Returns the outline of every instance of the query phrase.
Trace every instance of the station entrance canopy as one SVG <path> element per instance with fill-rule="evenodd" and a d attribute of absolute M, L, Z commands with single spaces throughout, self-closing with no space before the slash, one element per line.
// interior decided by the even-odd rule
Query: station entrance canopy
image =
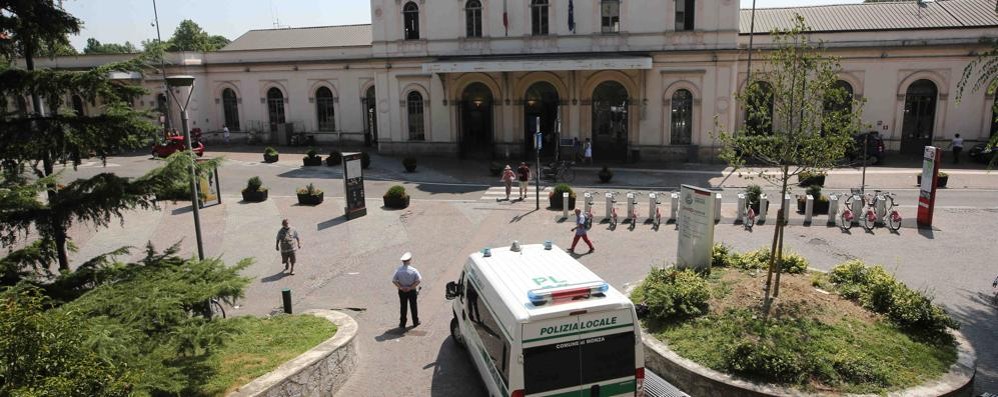
<path fill-rule="evenodd" d="M 605 70 L 619 70 L 652 69 L 652 57 L 628 57 L 594 58 L 580 57 L 576 58 L 536 58 L 460 60 L 439 61 L 422 64 L 423 73 L 460 73 L 483 72 L 516 72 L 539 71 Z"/>

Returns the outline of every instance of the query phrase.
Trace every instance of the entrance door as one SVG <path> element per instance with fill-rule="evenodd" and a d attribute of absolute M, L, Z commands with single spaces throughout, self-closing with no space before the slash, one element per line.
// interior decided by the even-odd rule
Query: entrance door
<path fill-rule="evenodd" d="M 461 149 L 459 153 L 461 157 L 486 158 L 491 158 L 493 138 L 493 120 L 492 116 L 493 98 L 492 94 L 488 87 L 480 83 L 474 83 L 466 87 L 462 95 L 461 108 Z"/>
<path fill-rule="evenodd" d="M 932 81 L 922 79 L 915 82 L 908 88 L 905 99 L 901 146 L 901 153 L 906 154 L 919 155 L 923 153 L 924 146 L 931 145 L 935 120 L 934 121 L 937 97 L 937 87 Z"/>
<path fill-rule="evenodd" d="M 627 159 L 628 139 L 628 93 L 625 87 L 616 81 L 606 81 L 595 87 L 592 98 L 592 120 L 593 158 L 599 160 L 611 160 L 622 161 Z"/>
<path fill-rule="evenodd" d="M 559 96 L 554 86 L 546 82 L 539 82 L 530 86 L 525 95 L 524 108 L 524 145 L 526 158 L 533 158 L 536 151 L 534 147 L 534 134 L 537 129 L 539 119 L 542 136 L 542 143 L 541 158 L 553 157 L 555 152 L 557 143 L 556 134 L 556 128 L 559 110 Z"/>
<path fill-rule="evenodd" d="M 363 105 L 365 121 L 365 146 L 377 145 L 378 140 L 377 125 L 376 100 L 375 86 L 371 86 L 367 91 L 363 101 Z"/>

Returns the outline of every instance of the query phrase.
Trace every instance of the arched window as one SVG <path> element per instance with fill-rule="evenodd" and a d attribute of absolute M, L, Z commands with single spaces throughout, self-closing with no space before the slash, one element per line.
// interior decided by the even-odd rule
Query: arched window
<path fill-rule="evenodd" d="M 545 35 L 549 34 L 549 5 L 548 0 L 532 0 L 531 5 L 531 29 L 532 35 Z"/>
<path fill-rule="evenodd" d="M 676 18 L 675 21 L 676 31 L 689 31 L 694 30 L 695 10 L 695 0 L 675 0 Z"/>
<path fill-rule="evenodd" d="M 419 8 L 415 3 L 410 1 L 411 2 L 406 3 L 403 9 L 404 31 L 404 36 L 405 40 L 417 40 L 420 38 L 419 27 Z"/>
<path fill-rule="evenodd" d="M 616 81 L 604 81 L 595 88 L 592 95 L 592 123 L 593 151 L 597 153 L 603 153 L 604 158 L 614 160 L 622 160 L 627 158 L 629 124 L 628 109 L 630 101 L 627 89 L 620 83 Z"/>
<path fill-rule="evenodd" d="M 616 33 L 620 31 L 620 0 L 601 0 L 601 28 L 603 33 Z"/>
<path fill-rule="evenodd" d="M 267 102 L 268 106 L 269 120 L 272 125 L 278 124 L 282 124 L 286 123 L 285 116 L 284 98 L 282 93 L 277 87 L 271 87 L 267 93 Z"/>
<path fill-rule="evenodd" d="M 680 89 L 673 94 L 671 102 L 671 144 L 676 145 L 691 145 L 693 117 L 693 96 L 691 92 L 684 89 Z"/>
<path fill-rule="evenodd" d="M 412 91 L 407 96 L 407 115 L 409 139 L 421 141 L 425 139 L 424 114 L 424 105 L 422 95 L 416 91 Z"/>
<path fill-rule="evenodd" d="M 480 0 L 469 0 L 466 4 L 466 31 L 467 37 L 482 37 L 482 5 Z"/>
<path fill-rule="evenodd" d="M 774 100 L 772 87 L 769 83 L 762 81 L 755 81 L 748 88 L 746 108 L 746 133 L 753 135 L 768 135 L 773 133 L 773 117 L 775 101 Z"/>
<path fill-rule="evenodd" d="M 331 90 L 327 87 L 321 87 L 316 90 L 315 95 L 316 111 L 319 131 L 335 131 L 334 97 Z"/>
<path fill-rule="evenodd" d="M 841 80 L 837 80 L 829 90 L 825 92 L 825 98 L 823 104 L 823 110 L 825 117 L 821 120 L 825 123 L 830 123 L 838 127 L 833 127 L 826 125 L 822 125 L 822 135 L 826 132 L 828 128 L 841 128 L 846 126 L 841 123 L 846 121 L 852 110 L 853 90 L 852 86 L 848 82 Z"/>
<path fill-rule="evenodd" d="M 938 92 L 936 84 L 930 80 L 922 79 L 911 84 L 906 91 L 904 109 L 901 144 L 901 152 L 907 154 L 915 154 L 922 153 L 925 146 L 931 145 L 934 134 L 935 114 L 937 104 Z"/>
<path fill-rule="evenodd" d="M 77 116 L 85 116 L 85 108 L 83 99 L 78 95 L 73 95 L 71 99 L 72 105 L 74 111 Z"/>
<path fill-rule="evenodd" d="M 238 108 L 238 99 L 233 89 L 227 88 L 222 91 L 222 100 L 225 126 L 231 130 L 236 131 L 240 131 Z"/>

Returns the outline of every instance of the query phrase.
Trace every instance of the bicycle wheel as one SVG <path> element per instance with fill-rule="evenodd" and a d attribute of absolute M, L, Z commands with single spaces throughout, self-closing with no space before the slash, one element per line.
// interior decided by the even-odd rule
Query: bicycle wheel
<path fill-rule="evenodd" d="M 901 224 L 901 216 L 895 211 L 891 211 L 887 218 L 887 224 L 889 228 L 893 231 L 899 231 Z"/>
<path fill-rule="evenodd" d="M 839 225 L 843 230 L 847 230 L 851 229 L 852 225 L 852 221 L 848 219 L 846 215 L 847 213 L 843 211 L 840 215 L 839 217 L 839 221 L 840 221 Z"/>
<path fill-rule="evenodd" d="M 875 226 L 876 220 L 874 216 L 872 220 L 868 213 L 864 213 L 862 217 L 863 219 L 863 225 L 866 230 L 871 231 L 872 231 Z"/>
<path fill-rule="evenodd" d="M 210 309 L 212 318 L 219 317 L 226 318 L 226 314 L 222 305 L 218 300 L 212 299 L 210 302 Z"/>

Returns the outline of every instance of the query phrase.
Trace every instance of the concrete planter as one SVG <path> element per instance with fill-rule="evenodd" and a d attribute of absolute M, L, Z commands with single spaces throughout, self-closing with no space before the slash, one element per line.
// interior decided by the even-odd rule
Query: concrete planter
<path fill-rule="evenodd" d="M 795 389 L 772 384 L 758 383 L 710 369 L 681 356 L 643 329 L 642 336 L 645 348 L 645 363 L 646 367 L 689 395 L 696 396 L 752 397 L 775 396 L 785 397 L 798 396 L 861 396 L 852 394 L 832 393 L 807 394 Z M 958 357 L 948 373 L 939 378 L 916 387 L 888 393 L 887 396 L 896 397 L 926 396 L 971 397 L 973 390 L 973 382 L 976 371 L 976 353 L 962 334 L 956 331 L 952 331 L 957 342 Z"/>
<path fill-rule="evenodd" d="M 268 196 L 268 189 L 262 189 L 254 191 L 244 190 L 241 192 L 244 201 L 251 202 L 262 202 L 267 200 Z"/>
<path fill-rule="evenodd" d="M 563 209 L 563 198 L 559 193 L 557 196 L 552 192 L 549 196 L 549 204 L 550 208 L 559 210 Z M 570 195 L 569 200 L 569 210 L 574 209 L 576 204 L 576 197 L 571 197 Z"/>
<path fill-rule="evenodd" d="M 358 364 L 355 339 L 358 327 L 356 322 L 346 314 L 328 310 L 315 310 L 304 313 L 325 318 L 337 325 L 337 331 L 334 336 L 310 350 L 283 364 L 274 370 L 260 377 L 232 392 L 227 396 L 246 397 L 311 396 L 331 396 L 344 385 Z"/>
<path fill-rule="evenodd" d="M 297 195 L 299 205 L 304 205 L 315 206 L 323 203 L 324 193 L 320 193 L 316 195 L 303 194 L 299 193 Z"/>
<path fill-rule="evenodd" d="M 948 180 L 949 175 L 941 175 L 937 177 L 937 187 L 940 188 L 944 188 L 947 186 Z M 920 187 L 922 181 L 922 177 L 919 173 L 916 178 L 917 178 L 917 183 Z"/>
<path fill-rule="evenodd" d="M 263 154 L 264 162 L 267 163 L 276 163 L 279 159 L 279 155 L 276 154 L 274 155 Z"/>
<path fill-rule="evenodd" d="M 410 203 L 410 196 L 407 195 L 403 197 L 393 197 L 383 196 L 383 203 L 386 208 L 399 209 L 403 209 L 408 207 Z"/>
<path fill-rule="evenodd" d="M 303 166 L 320 166 L 323 164 L 321 156 L 316 156 L 312 157 L 306 156 L 307 157 L 303 157 Z"/>

